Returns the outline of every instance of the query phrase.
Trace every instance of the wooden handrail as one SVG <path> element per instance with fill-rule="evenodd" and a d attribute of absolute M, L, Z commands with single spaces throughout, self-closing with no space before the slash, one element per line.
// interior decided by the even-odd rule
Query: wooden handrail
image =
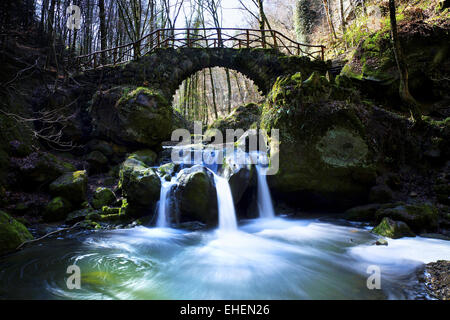
<path fill-rule="evenodd" d="M 210 41 L 213 41 L 213 48 L 240 48 L 244 47 L 251 48 L 271 48 L 289 55 L 304 55 L 316 60 L 324 60 L 324 56 L 326 47 L 322 45 L 315 45 L 299 43 L 289 38 L 283 34 L 275 30 L 248 29 L 240 28 L 212 28 L 187 28 L 157 29 L 138 40 L 130 43 L 83 55 L 78 56 L 75 60 L 77 68 L 89 69 L 102 67 L 99 63 L 105 63 L 98 56 L 102 55 L 108 58 L 108 54 L 112 52 L 111 59 L 112 63 L 106 64 L 107 66 L 121 64 L 135 59 L 141 56 L 145 47 L 149 49 L 143 54 L 148 54 L 161 47 L 167 48 L 171 47 L 176 48 L 191 47 L 210 48 Z M 232 36 L 229 31 L 238 32 Z M 231 41 L 231 47 L 226 47 L 225 43 L 229 44 Z M 315 49 L 316 47 L 317 51 L 310 51 Z"/>

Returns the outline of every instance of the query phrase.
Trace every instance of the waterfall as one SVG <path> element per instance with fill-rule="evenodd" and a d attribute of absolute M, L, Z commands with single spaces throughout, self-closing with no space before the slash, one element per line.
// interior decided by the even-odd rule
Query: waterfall
<path fill-rule="evenodd" d="M 168 217 L 170 206 L 170 200 L 169 196 L 173 185 L 176 183 L 176 179 L 172 179 L 171 181 L 166 181 L 165 182 L 164 177 L 161 182 L 160 200 L 159 201 L 158 208 L 157 221 L 156 226 L 160 228 L 164 228 L 168 227 Z"/>
<path fill-rule="evenodd" d="M 259 165 L 256 165 L 257 174 L 258 178 L 257 193 L 257 202 L 259 213 L 259 218 L 274 218 L 275 216 L 273 205 L 270 193 L 267 182 L 267 178 L 265 174 L 265 169 Z"/>
<path fill-rule="evenodd" d="M 228 231 L 233 231 L 237 230 L 237 223 L 235 210 L 231 191 L 228 180 L 215 174 L 214 175 L 214 179 L 216 187 L 217 196 L 218 202 L 219 226 L 219 230 Z"/>

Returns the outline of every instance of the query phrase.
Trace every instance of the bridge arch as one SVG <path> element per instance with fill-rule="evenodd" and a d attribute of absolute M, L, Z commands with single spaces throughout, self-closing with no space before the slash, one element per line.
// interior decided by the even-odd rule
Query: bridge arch
<path fill-rule="evenodd" d="M 298 56 L 287 56 L 275 49 L 245 48 L 241 49 L 223 48 L 159 48 L 138 59 L 122 65 L 106 67 L 99 70 L 90 70 L 85 73 L 95 76 L 101 74 L 102 82 L 109 82 L 113 84 L 131 84 L 144 85 L 160 91 L 169 102 L 183 81 L 197 72 L 210 67 L 221 67 L 236 70 L 252 80 L 261 91 L 264 96 L 270 91 L 274 83 L 279 76 L 300 72 L 308 76 L 314 71 L 325 73 L 327 69 L 327 63 L 320 61 Z"/>

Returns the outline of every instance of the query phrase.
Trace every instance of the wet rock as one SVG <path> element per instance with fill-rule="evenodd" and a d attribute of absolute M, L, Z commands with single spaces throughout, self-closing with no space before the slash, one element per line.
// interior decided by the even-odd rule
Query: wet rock
<path fill-rule="evenodd" d="M 118 187 L 122 190 L 122 194 L 128 201 L 129 206 L 127 214 L 128 213 L 134 216 L 141 216 L 155 212 L 153 211 L 154 207 L 160 196 L 161 181 L 155 171 L 144 163 L 134 158 L 128 158 L 122 165 L 119 175 L 119 182 Z"/>
<path fill-rule="evenodd" d="M 95 191 L 93 196 L 92 205 L 94 209 L 100 209 L 104 206 L 106 206 L 110 205 L 116 201 L 116 198 L 114 193 L 111 189 L 103 187 L 98 187 Z"/>
<path fill-rule="evenodd" d="M 10 216 L 4 211 L 0 211 L 0 255 L 2 255 L 15 250 L 19 245 L 26 241 L 34 239 L 33 237 L 25 226 Z"/>
<path fill-rule="evenodd" d="M 427 288 L 430 293 L 436 298 L 440 300 L 450 300 L 450 261 L 440 260 L 435 262 L 428 263 L 425 269 L 426 273 L 425 275 Z"/>
<path fill-rule="evenodd" d="M 379 225 L 372 229 L 372 232 L 379 235 L 390 238 L 395 239 L 403 237 L 415 237 L 414 233 L 410 229 L 407 224 L 401 221 L 395 221 L 389 218 L 384 218 Z"/>
<path fill-rule="evenodd" d="M 87 183 L 87 175 L 86 171 L 77 171 L 73 172 L 69 172 L 64 174 L 50 184 L 50 191 L 52 195 L 56 196 L 60 196 L 70 201 L 71 203 L 76 205 L 81 203 L 86 200 Z"/>
<path fill-rule="evenodd" d="M 69 224 L 73 224 L 84 220 L 90 215 L 97 213 L 99 212 L 90 208 L 84 208 L 86 209 L 82 209 L 74 211 L 68 214 L 66 218 L 65 222 Z"/>
<path fill-rule="evenodd" d="M 128 158 L 136 159 L 142 162 L 146 165 L 148 166 L 152 166 L 154 165 L 157 158 L 157 154 L 153 151 L 148 149 L 144 150 L 140 150 L 135 152 L 131 154 Z"/>
<path fill-rule="evenodd" d="M 382 245 L 384 246 L 388 246 L 388 241 L 386 239 L 380 238 L 381 239 L 376 239 L 378 240 L 374 243 L 378 246 Z"/>
<path fill-rule="evenodd" d="M 438 223 L 439 213 L 437 208 L 430 204 L 426 203 L 422 204 L 397 204 L 387 205 L 380 209 L 376 213 L 376 219 L 379 221 L 385 217 L 388 217 L 392 219 L 402 221 L 408 224 L 415 232 L 428 231 L 433 231 L 438 227 Z"/>
<path fill-rule="evenodd" d="M 181 221 L 199 221 L 210 225 L 217 222 L 217 200 L 216 191 L 214 186 L 213 179 L 209 173 L 203 167 L 195 166 L 180 174 L 178 181 L 178 185 L 175 193 L 179 203 L 179 207 L 181 215 Z"/>
<path fill-rule="evenodd" d="M 358 206 L 350 209 L 346 211 L 344 215 L 345 219 L 356 221 L 371 221 L 375 220 L 375 215 L 378 209 L 380 209 L 381 205 L 382 204 L 368 204 L 370 205 Z"/>
<path fill-rule="evenodd" d="M 324 79 L 314 76 L 306 85 L 296 77 L 281 78 L 276 82 L 265 103 L 262 115 L 261 126 L 270 135 L 272 129 L 279 129 L 279 149 L 276 138 L 268 137 L 272 157 L 279 160 L 279 171 L 274 175 L 267 178 L 274 196 L 290 202 L 295 201 L 294 205 L 329 208 L 341 207 L 345 208 L 366 203 L 370 189 L 375 183 L 376 174 L 373 156 L 363 123 L 360 119 L 365 111 L 358 104 L 339 101 L 325 101 L 320 97 L 312 94 L 304 86 L 314 88 L 323 85 L 323 92 L 328 93 L 333 87 Z"/>
<path fill-rule="evenodd" d="M 44 221 L 49 222 L 63 221 L 71 211 L 72 207 L 71 203 L 67 200 L 61 197 L 56 197 L 49 202 L 44 211 L 43 218 Z"/>

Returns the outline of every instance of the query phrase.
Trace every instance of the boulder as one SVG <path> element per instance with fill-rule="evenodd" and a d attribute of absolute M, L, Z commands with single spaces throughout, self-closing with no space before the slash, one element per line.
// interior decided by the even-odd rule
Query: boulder
<path fill-rule="evenodd" d="M 107 206 L 110 205 L 116 201 L 116 198 L 114 193 L 111 189 L 103 187 L 98 187 L 95 191 L 93 196 L 92 205 L 94 209 L 102 209 L 103 206 Z"/>
<path fill-rule="evenodd" d="M 60 196 L 68 200 L 75 205 L 81 204 L 82 202 L 86 201 L 87 181 L 87 175 L 86 171 L 76 171 L 74 172 L 69 172 L 64 174 L 58 178 L 50 184 L 50 191 L 52 195 L 56 196 Z"/>
<path fill-rule="evenodd" d="M 439 212 L 437 208 L 432 205 L 427 203 L 421 204 L 405 204 L 399 203 L 397 204 L 386 205 L 376 212 L 376 219 L 379 221 L 386 217 L 396 220 L 405 222 L 414 232 L 433 231 L 438 227 Z"/>
<path fill-rule="evenodd" d="M 207 129 L 216 129 L 220 130 L 225 138 L 226 134 L 226 129 L 242 129 L 245 131 L 251 128 L 254 129 L 258 128 L 261 114 L 262 108 L 256 104 L 252 103 L 242 106 L 240 106 L 233 110 L 231 114 L 224 118 L 220 118 L 214 121 Z"/>
<path fill-rule="evenodd" d="M 73 224 L 84 220 L 90 215 L 97 213 L 99 212 L 90 208 L 85 208 L 83 209 L 77 210 L 72 212 L 68 214 L 65 220 L 65 222 L 69 224 Z"/>
<path fill-rule="evenodd" d="M 127 198 L 128 204 L 127 212 L 134 216 L 141 216 L 153 212 L 154 207 L 160 196 L 161 182 L 155 171 L 144 163 L 134 158 L 128 158 L 122 165 L 119 175 L 119 184 L 118 186 L 122 191 L 123 196 Z"/>
<path fill-rule="evenodd" d="M 159 146 L 161 142 L 169 140 L 172 132 L 172 108 L 165 98 L 158 93 L 144 87 L 132 88 L 134 87 L 116 87 L 104 92 L 99 92 L 94 96 L 92 104 L 90 108 L 90 113 L 93 119 L 94 135 L 107 137 L 116 143 L 124 145 L 146 146 L 150 147 Z"/>
<path fill-rule="evenodd" d="M 393 197 L 393 193 L 391 189 L 388 186 L 384 185 L 377 185 L 373 187 L 372 187 L 369 194 L 369 201 L 372 203 L 385 203 L 392 202 Z"/>
<path fill-rule="evenodd" d="M 86 156 L 86 160 L 91 166 L 94 170 L 95 172 L 106 171 L 108 162 L 108 158 L 102 153 L 99 151 L 92 151 Z"/>
<path fill-rule="evenodd" d="M 250 164 L 246 164 L 236 163 L 226 156 L 222 169 L 223 173 L 221 174 L 228 180 L 233 197 L 234 204 L 237 205 L 238 204 L 249 187 L 250 186 L 256 186 L 256 174 L 254 166 Z"/>
<path fill-rule="evenodd" d="M 72 207 L 71 203 L 67 200 L 61 197 L 56 197 L 49 202 L 44 211 L 43 217 L 44 221 L 49 222 L 63 221 L 71 211 Z"/>
<path fill-rule="evenodd" d="M 176 198 L 179 203 L 178 207 L 179 207 L 181 215 L 180 221 L 190 221 L 194 220 L 209 224 L 210 225 L 217 223 L 217 197 L 213 179 L 210 173 L 200 166 L 195 166 L 189 169 L 185 169 L 180 175 L 178 181 L 178 185 L 175 192 Z"/>
<path fill-rule="evenodd" d="M 299 76 L 278 78 L 264 105 L 261 123 L 261 128 L 267 132 L 271 156 L 272 159 L 278 159 L 279 168 L 275 175 L 268 175 L 268 182 L 275 197 L 281 198 L 295 205 L 319 207 L 336 210 L 366 203 L 370 188 L 375 184 L 376 176 L 375 163 L 364 123 L 365 108 L 355 102 L 334 100 L 324 101 L 326 97 L 333 98 L 335 86 L 328 83 L 325 77 L 318 78 L 316 74 L 304 84 Z M 320 86 L 324 87 L 317 92 L 327 93 L 325 97 L 311 93 Z M 279 129 L 279 140 L 271 134 L 272 129 Z"/>
<path fill-rule="evenodd" d="M 19 245 L 26 241 L 34 239 L 33 237 L 26 227 L 21 223 L 16 220 L 3 211 L 0 211 L 0 255 L 8 253 L 15 250 Z"/>
<path fill-rule="evenodd" d="M 55 156 L 49 153 L 38 152 L 34 152 L 27 157 L 16 161 L 16 165 L 18 166 L 19 173 L 23 180 L 27 181 L 27 183 L 34 185 L 38 184 L 40 185 L 49 183 L 57 178 L 66 172 L 76 171 L 76 168 L 71 164 L 61 160 Z"/>
<path fill-rule="evenodd" d="M 89 151 L 98 151 L 100 152 L 104 155 L 108 157 L 113 155 L 114 151 L 112 145 L 109 143 L 105 141 L 96 139 L 92 139 L 94 140 L 89 141 L 87 145 Z"/>
<path fill-rule="evenodd" d="M 140 150 L 132 153 L 128 158 L 132 158 L 138 160 L 142 162 L 146 165 L 148 166 L 152 166 L 154 165 L 157 158 L 157 155 L 154 151 L 147 149 L 143 150 Z"/>
<path fill-rule="evenodd" d="M 368 204 L 370 205 L 366 205 L 354 207 L 346 211 L 344 215 L 345 219 L 356 221 L 371 221 L 375 220 L 375 216 L 378 209 L 380 209 L 381 205 L 379 204 Z"/>
<path fill-rule="evenodd" d="M 415 237 L 414 233 L 410 229 L 407 224 L 401 221 L 395 221 L 389 218 L 383 218 L 379 225 L 372 229 L 372 232 L 376 234 L 394 239 L 405 237 Z"/>

